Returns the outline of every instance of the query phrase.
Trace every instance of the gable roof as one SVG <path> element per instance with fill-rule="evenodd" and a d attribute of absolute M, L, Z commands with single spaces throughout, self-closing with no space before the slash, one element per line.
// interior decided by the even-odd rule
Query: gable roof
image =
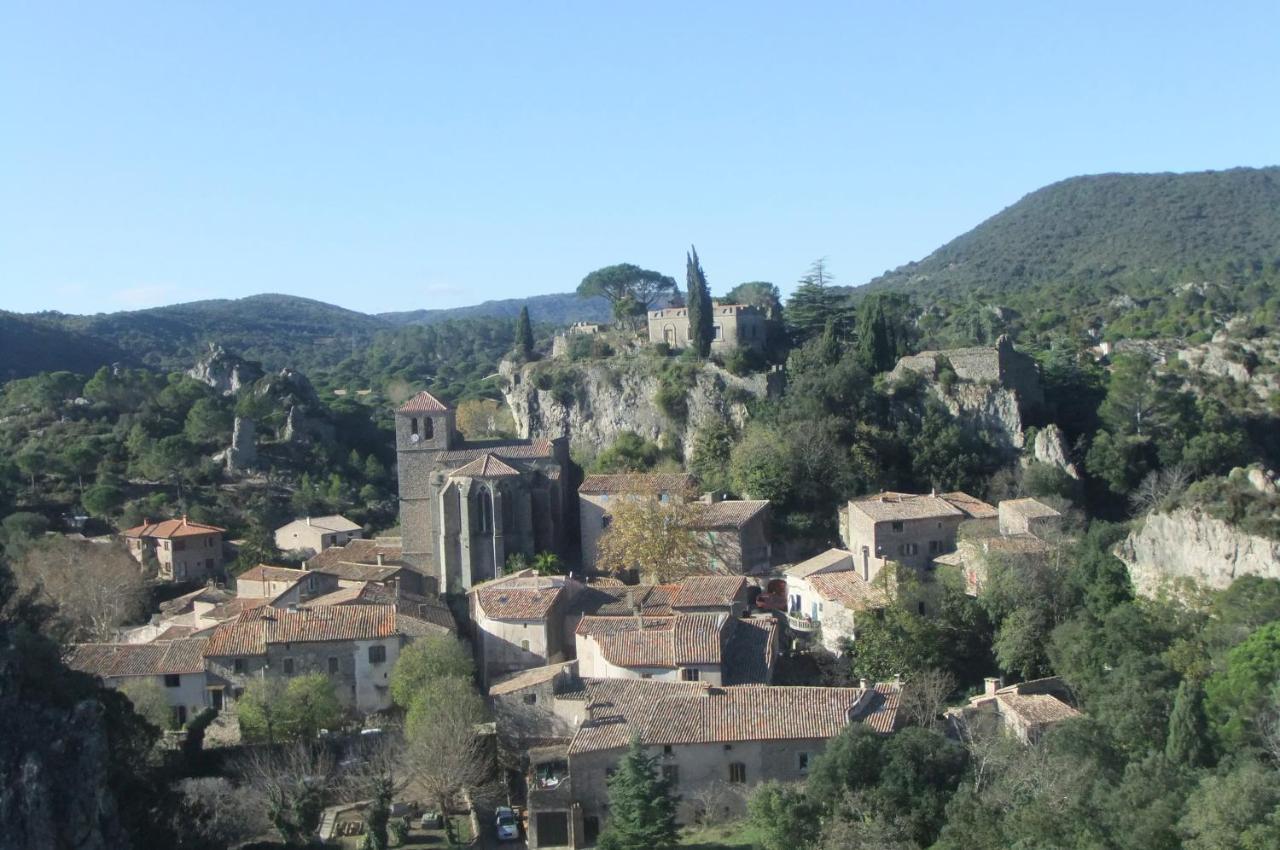
<path fill-rule="evenodd" d="M 773 616 L 765 617 L 752 617 L 736 620 L 724 650 L 724 668 L 722 678 L 724 685 L 767 684 L 777 650 L 778 622 Z"/>
<path fill-rule="evenodd" d="M 726 500 L 703 505 L 694 513 L 691 526 L 696 529 L 738 529 L 743 527 L 767 509 L 771 503 L 767 500 Z"/>
<path fill-rule="evenodd" d="M 403 556 L 402 540 L 398 537 L 378 537 L 374 538 L 360 538 L 349 541 L 345 546 L 332 546 L 306 560 L 306 569 L 317 570 L 330 564 L 345 563 L 360 563 L 375 564 L 380 555 L 384 564 L 398 562 Z"/>
<path fill-rule="evenodd" d="M 676 493 L 693 494 L 696 490 L 696 480 L 692 475 L 685 473 L 621 473 L 619 474 L 599 474 L 587 475 L 579 488 L 579 493 L 588 494 L 608 494 L 641 493 L 645 494 Z"/>
<path fill-rule="evenodd" d="M 219 527 L 190 520 L 187 516 L 181 518 L 169 519 L 154 523 L 148 522 L 122 532 L 124 537 L 141 538 L 170 539 L 180 537 L 202 535 L 214 533 L 225 533 L 226 529 Z"/>
<path fill-rule="evenodd" d="M 849 501 L 849 510 L 856 510 L 876 522 L 887 521 L 895 521 L 939 517 L 954 517 L 965 516 L 964 512 L 942 497 L 930 494 L 921 495 L 887 491 L 874 495 Z"/>
<path fill-rule="evenodd" d="M 785 570 L 786 575 L 799 578 L 805 578 L 818 573 L 854 569 L 853 553 L 842 549 L 833 548 L 794 565 Z"/>
<path fill-rule="evenodd" d="M 826 600 L 837 603 L 850 610 L 854 611 L 887 607 L 890 601 L 883 589 L 864 580 L 856 570 L 847 570 L 838 572 L 820 573 L 809 576 L 807 580 L 816 593 Z"/>
<path fill-rule="evenodd" d="M 403 571 L 409 571 L 409 567 L 395 563 L 372 564 L 368 563 L 339 561 L 335 562 L 331 561 L 318 566 L 311 566 L 308 571 L 335 577 L 342 580 L 361 582 L 383 582 L 387 581 Z"/>
<path fill-rule="evenodd" d="M 571 660 L 564 662 L 557 663 L 520 671 L 500 679 L 492 684 L 489 689 L 489 696 L 498 696 L 512 693 L 553 680 L 562 673 L 576 667 L 577 661 Z"/>
<path fill-rule="evenodd" d="M 326 516 L 297 518 L 277 529 L 276 533 L 285 531 L 296 525 L 305 528 L 313 528 L 321 531 L 342 532 L 362 531 L 362 526 L 340 515 L 328 515 Z"/>
<path fill-rule="evenodd" d="M 108 643 L 82 644 L 73 646 L 66 660 L 68 667 L 104 678 L 185 674 L 204 672 L 203 654 L 208 638 L 184 638 L 169 640 L 161 640 L 140 644 L 112 644 Z"/>
<path fill-rule="evenodd" d="M 398 622 L 396 606 L 351 604 L 301 609 L 296 611 L 282 610 L 264 606 L 241 613 L 235 620 L 221 624 L 214 629 L 205 651 L 205 656 L 262 655 L 269 644 L 380 639 L 408 633 L 415 624 Z"/>
<path fill-rule="evenodd" d="M 474 586 L 468 593 L 473 596 L 482 613 L 490 619 L 527 621 L 543 620 L 560 598 L 569 580 L 560 576 L 541 577 L 535 571 L 528 569 Z"/>
<path fill-rule="evenodd" d="M 300 569 L 264 564 L 260 564 L 237 576 L 237 581 L 260 582 L 297 582 L 306 576 L 308 571 Z"/>
<path fill-rule="evenodd" d="M 385 604 L 394 605 L 399 613 L 451 631 L 456 631 L 456 623 L 447 605 L 439 599 L 404 593 L 397 594 L 394 589 L 372 582 L 362 582 L 357 584 L 315 597 L 301 604 L 302 608 L 313 608 L 337 605 L 366 604 Z"/>
<path fill-rule="evenodd" d="M 1014 714 L 1029 724 L 1038 725 L 1051 724 L 1081 716 L 1080 712 L 1063 701 L 1049 694 L 996 693 L 995 699 L 1000 705 L 1002 711 Z"/>
<path fill-rule="evenodd" d="M 397 409 L 397 413 L 431 413 L 448 411 L 449 407 L 427 391 L 423 390 L 405 402 Z"/>
<path fill-rule="evenodd" d="M 519 472 L 493 454 L 486 453 L 449 473 L 450 477 L 495 478 L 518 476 Z"/>
<path fill-rule="evenodd" d="M 747 584 L 746 578 L 742 576 L 724 575 L 688 576 L 679 584 L 679 588 L 670 604 L 674 608 L 719 606 L 730 607 L 743 592 Z"/>
<path fill-rule="evenodd" d="M 568 614 L 585 614 L 616 617 L 634 615 L 637 606 L 644 616 L 668 616 L 672 614 L 671 601 L 679 590 L 677 585 L 593 585 L 588 586 L 576 596 L 568 609 Z"/>
<path fill-rule="evenodd" d="M 670 669 L 690 665 L 718 665 L 722 663 L 722 632 L 728 620 L 727 613 L 679 613 L 666 617 L 609 617 L 585 616 L 579 622 L 574 634 L 595 639 L 600 648 L 601 654 L 611 665 L 628 668 L 649 667 Z"/>
<path fill-rule="evenodd" d="M 695 683 L 672 683 L 649 680 L 609 680 L 589 682 L 585 699 L 593 717 L 580 727 L 570 745 L 569 754 L 625 748 L 634 734 L 646 745 L 729 743 L 751 741 L 829 739 L 853 722 L 863 722 L 882 733 L 892 731 L 896 717 L 899 689 L 892 685 L 878 685 L 873 689 L 746 685 L 717 688 Z"/>
<path fill-rule="evenodd" d="M 939 494 L 940 497 L 973 519 L 985 519 L 997 517 L 999 512 L 994 506 L 962 491 L 953 491 Z"/>
<path fill-rule="evenodd" d="M 1028 497 L 1024 498 L 1004 500 L 999 503 L 998 512 L 1006 512 L 1026 518 L 1060 517 L 1061 513 L 1049 505 L 1035 498 Z"/>

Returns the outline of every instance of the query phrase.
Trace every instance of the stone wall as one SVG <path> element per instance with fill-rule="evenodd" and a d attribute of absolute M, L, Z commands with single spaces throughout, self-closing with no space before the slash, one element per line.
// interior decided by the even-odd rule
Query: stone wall
<path fill-rule="evenodd" d="M 1116 548 L 1115 553 L 1127 566 L 1136 591 L 1144 595 L 1153 596 L 1164 590 L 1176 591 L 1177 582 L 1189 580 L 1200 585 L 1216 589 L 1226 588 L 1236 577 L 1248 574 L 1280 580 L 1280 542 L 1242 532 L 1196 508 L 1182 508 L 1169 513 L 1153 513 L 1142 520 Z"/>

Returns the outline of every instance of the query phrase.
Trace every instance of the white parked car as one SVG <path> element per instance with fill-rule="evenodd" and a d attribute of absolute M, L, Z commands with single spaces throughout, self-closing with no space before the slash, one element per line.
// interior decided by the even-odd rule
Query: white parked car
<path fill-rule="evenodd" d="M 497 837 L 499 841 L 510 841 L 519 839 L 519 823 L 512 809 L 504 806 L 496 809 L 496 825 Z"/>

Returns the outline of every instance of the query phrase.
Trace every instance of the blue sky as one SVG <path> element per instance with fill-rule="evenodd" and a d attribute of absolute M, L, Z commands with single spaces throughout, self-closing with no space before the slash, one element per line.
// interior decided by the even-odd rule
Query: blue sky
<path fill-rule="evenodd" d="M 358 3 L 312 2 L 14 3 L 0 4 L 0 310 L 94 312 L 280 291 L 367 311 L 449 307 L 494 298 L 572 290 L 587 271 L 626 260 L 682 278 L 684 250 L 695 242 L 715 293 L 754 278 L 790 287 L 813 258 L 826 255 L 839 282 L 854 284 L 922 255 L 1043 184 L 1081 173 L 1207 169 L 1280 163 L 1280 3 L 644 3 Z"/>

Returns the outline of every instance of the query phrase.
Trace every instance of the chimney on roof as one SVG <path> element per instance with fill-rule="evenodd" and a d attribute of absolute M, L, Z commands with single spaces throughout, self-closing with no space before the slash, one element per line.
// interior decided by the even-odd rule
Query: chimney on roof
<path fill-rule="evenodd" d="M 142 521 L 143 526 L 150 525 L 150 521 L 148 517 L 143 517 Z"/>
<path fill-rule="evenodd" d="M 306 516 L 306 523 L 309 528 L 312 525 L 310 516 Z"/>
<path fill-rule="evenodd" d="M 984 679 L 985 696 L 993 697 L 1001 686 L 1001 680 L 996 677 L 988 677 Z"/>
<path fill-rule="evenodd" d="M 871 689 L 872 685 L 870 679 L 864 677 L 859 679 L 859 687 L 865 690 Z"/>
<path fill-rule="evenodd" d="M 597 703 L 593 702 L 588 702 L 585 708 L 586 712 L 587 722 L 591 722 L 595 721 L 596 717 Z"/>
<path fill-rule="evenodd" d="M 376 555 L 376 564 L 379 566 L 383 566 L 383 553 L 379 552 Z"/>
<path fill-rule="evenodd" d="M 181 518 L 181 522 L 184 527 L 188 524 L 188 518 L 186 514 L 183 514 Z"/>

